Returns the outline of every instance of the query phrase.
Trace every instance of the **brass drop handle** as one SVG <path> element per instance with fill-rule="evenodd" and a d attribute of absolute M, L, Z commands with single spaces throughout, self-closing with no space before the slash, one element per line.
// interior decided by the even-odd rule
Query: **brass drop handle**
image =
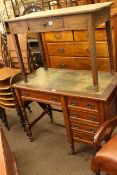
<path fill-rule="evenodd" d="M 89 116 L 89 118 L 88 116 L 89 120 L 96 121 L 96 116 Z"/>
<path fill-rule="evenodd" d="M 59 67 L 62 68 L 66 68 L 67 66 L 67 64 L 61 64 L 63 63 L 59 64 Z"/>
<path fill-rule="evenodd" d="M 57 51 L 59 53 L 64 53 L 64 48 L 58 48 Z"/>
<path fill-rule="evenodd" d="M 78 113 L 77 112 L 73 112 L 71 115 L 71 116 L 76 117 L 78 117 Z"/>
<path fill-rule="evenodd" d="M 80 125 L 78 123 L 77 128 L 78 129 L 80 129 Z"/>
<path fill-rule="evenodd" d="M 89 128 L 88 130 L 91 132 L 95 133 L 96 132 L 96 128 Z"/>
<path fill-rule="evenodd" d="M 87 108 L 92 109 L 94 109 L 96 107 L 92 104 L 88 103 L 87 106 Z"/>
<path fill-rule="evenodd" d="M 57 34 L 53 36 L 57 39 L 61 39 L 62 37 L 62 35 L 61 34 Z"/>
<path fill-rule="evenodd" d="M 55 96 L 52 96 L 51 99 L 52 101 L 57 102 L 58 100 L 59 99 Z"/>

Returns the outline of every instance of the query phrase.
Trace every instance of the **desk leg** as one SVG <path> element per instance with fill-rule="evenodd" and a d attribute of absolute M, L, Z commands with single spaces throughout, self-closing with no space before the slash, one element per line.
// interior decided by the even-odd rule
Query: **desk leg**
<path fill-rule="evenodd" d="M 25 82 L 27 82 L 27 77 L 25 71 L 23 60 L 20 46 L 17 34 L 12 34 L 12 37 L 15 48 L 18 59 L 21 70 L 23 77 Z"/>
<path fill-rule="evenodd" d="M 41 33 L 37 33 L 38 42 L 40 51 L 41 53 L 43 64 L 45 69 L 47 69 L 47 64 L 46 64 L 44 51 L 42 38 Z"/>
<path fill-rule="evenodd" d="M 97 71 L 96 56 L 96 48 L 95 33 L 95 27 L 94 22 L 91 16 L 90 15 L 88 16 L 87 14 L 87 22 L 88 32 L 89 46 L 90 55 L 91 61 L 91 65 L 93 80 L 94 90 L 97 91 L 98 91 L 98 76 Z"/>
<path fill-rule="evenodd" d="M 69 116 L 67 106 L 67 99 L 66 101 L 65 97 L 62 96 L 61 99 L 61 103 L 63 111 L 65 124 L 66 128 L 67 135 L 69 144 L 70 144 L 71 152 L 73 154 L 75 154 L 74 142 L 73 139 L 70 127 Z"/>
<path fill-rule="evenodd" d="M 110 20 L 109 20 L 105 22 L 106 27 L 107 39 L 108 47 L 109 57 L 110 71 L 112 75 L 114 72 L 114 61 L 113 52 L 112 39 L 112 33 L 111 29 Z"/>

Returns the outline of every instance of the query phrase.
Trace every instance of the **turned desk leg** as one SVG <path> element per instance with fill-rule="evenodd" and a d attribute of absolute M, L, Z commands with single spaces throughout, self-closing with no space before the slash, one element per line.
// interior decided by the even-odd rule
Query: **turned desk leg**
<path fill-rule="evenodd" d="M 89 47 L 91 61 L 91 65 L 93 80 L 94 90 L 97 91 L 98 91 L 98 76 L 97 71 L 96 56 L 96 48 L 95 33 L 95 27 L 94 22 L 92 18 L 93 17 L 89 15 L 89 17 L 87 14 L 87 21 L 88 33 Z"/>
<path fill-rule="evenodd" d="M 106 27 L 107 39 L 108 46 L 109 58 L 110 71 L 112 75 L 114 72 L 114 62 L 113 51 L 112 38 L 112 33 L 111 29 L 110 20 L 109 20 L 105 22 Z"/>

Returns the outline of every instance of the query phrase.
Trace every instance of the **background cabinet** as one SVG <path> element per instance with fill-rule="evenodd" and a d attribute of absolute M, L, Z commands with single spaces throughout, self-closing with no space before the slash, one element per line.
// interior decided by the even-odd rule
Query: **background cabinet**
<path fill-rule="evenodd" d="M 91 60 L 89 56 L 90 52 L 89 53 L 88 35 L 87 31 L 66 31 L 64 32 L 50 32 L 43 34 L 43 43 L 45 52 L 46 60 L 48 67 L 61 68 L 79 69 L 90 70 L 91 68 Z M 103 26 L 99 26 L 96 30 L 96 36 L 95 34 L 96 40 L 96 50 L 97 60 L 98 70 L 103 71 L 109 71 L 109 57 L 107 43 L 106 33 L 104 25 Z M 112 15 L 111 19 L 112 25 L 113 43 L 114 63 L 115 69 L 117 72 L 117 65 L 116 61 L 117 49 L 116 43 L 117 35 L 117 26 L 116 28 L 117 22 L 117 15 L 116 11 L 117 9 L 112 9 Z"/>

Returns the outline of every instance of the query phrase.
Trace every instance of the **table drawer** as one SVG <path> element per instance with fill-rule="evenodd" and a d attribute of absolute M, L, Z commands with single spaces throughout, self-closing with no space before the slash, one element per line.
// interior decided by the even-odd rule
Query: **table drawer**
<path fill-rule="evenodd" d="M 93 144 L 94 136 L 94 134 L 89 134 L 82 132 L 72 130 L 72 133 L 74 142 L 76 142 L 76 143 L 80 141 L 86 143 Z"/>
<path fill-rule="evenodd" d="M 76 120 L 74 121 L 78 121 L 78 119 L 80 119 L 84 120 L 82 119 L 93 122 L 94 124 L 94 122 L 98 122 L 99 124 L 99 115 L 95 113 L 95 114 L 84 112 L 79 111 L 70 109 L 70 118 Z"/>
<path fill-rule="evenodd" d="M 57 104 L 61 102 L 60 97 L 57 95 L 50 94 L 41 92 L 38 92 L 26 90 L 27 91 L 23 90 L 21 91 L 23 92 L 21 92 L 24 99 L 27 98 L 29 98 L 36 101 L 49 102 L 55 104 L 53 103 Z"/>
<path fill-rule="evenodd" d="M 11 32 L 13 32 L 15 34 L 19 34 L 24 33 L 22 34 L 27 33 L 28 27 L 26 22 L 25 21 L 23 22 L 14 22 L 10 24 Z"/>
<path fill-rule="evenodd" d="M 87 42 L 67 42 L 65 43 L 47 43 L 47 47 L 49 56 L 68 56 L 70 57 L 77 56 L 81 57 L 86 56 L 90 56 L 89 45 L 89 43 Z M 96 45 L 96 56 L 101 57 L 108 57 L 108 50 L 107 43 L 105 42 L 97 42 Z"/>
<path fill-rule="evenodd" d="M 73 121 L 71 121 L 71 127 L 72 129 L 78 131 L 76 130 L 80 130 L 90 133 L 94 133 L 92 134 L 96 133 L 96 132 L 98 128 L 98 126 L 92 125 L 90 125 L 86 123 L 82 123 L 78 121 L 79 122 Z"/>
<path fill-rule="evenodd" d="M 64 32 L 48 32 L 44 34 L 45 36 L 46 43 L 47 42 L 53 42 L 68 41 L 73 41 L 73 36 L 72 31 L 66 31 Z"/>
<path fill-rule="evenodd" d="M 77 41 L 88 41 L 88 31 L 74 31 L 74 40 Z M 97 41 L 106 41 L 107 40 L 106 31 L 105 29 L 97 29 L 95 33 L 96 42 Z"/>
<path fill-rule="evenodd" d="M 87 70 L 91 70 L 91 61 L 90 57 L 64 57 L 60 56 L 62 57 L 58 56 L 49 56 L 49 60 L 50 60 L 51 67 L 56 68 L 63 68 L 61 69 L 65 68 L 70 69 Z M 97 62 L 98 70 L 103 71 L 107 71 L 107 70 L 109 71 L 110 70 L 109 65 L 109 59 L 107 58 L 97 58 Z"/>
<path fill-rule="evenodd" d="M 38 31 L 38 30 L 43 32 L 50 31 L 53 29 L 62 29 L 64 27 L 63 18 L 59 17 L 61 18 L 52 19 L 54 18 L 47 18 L 34 21 L 29 21 L 28 23 L 28 27 L 29 31 Z"/>
<path fill-rule="evenodd" d="M 70 106 L 79 107 L 91 110 L 98 110 L 99 106 L 98 102 L 96 101 L 91 100 L 87 99 L 78 98 L 74 97 L 69 97 L 68 100 L 68 105 Z"/>

